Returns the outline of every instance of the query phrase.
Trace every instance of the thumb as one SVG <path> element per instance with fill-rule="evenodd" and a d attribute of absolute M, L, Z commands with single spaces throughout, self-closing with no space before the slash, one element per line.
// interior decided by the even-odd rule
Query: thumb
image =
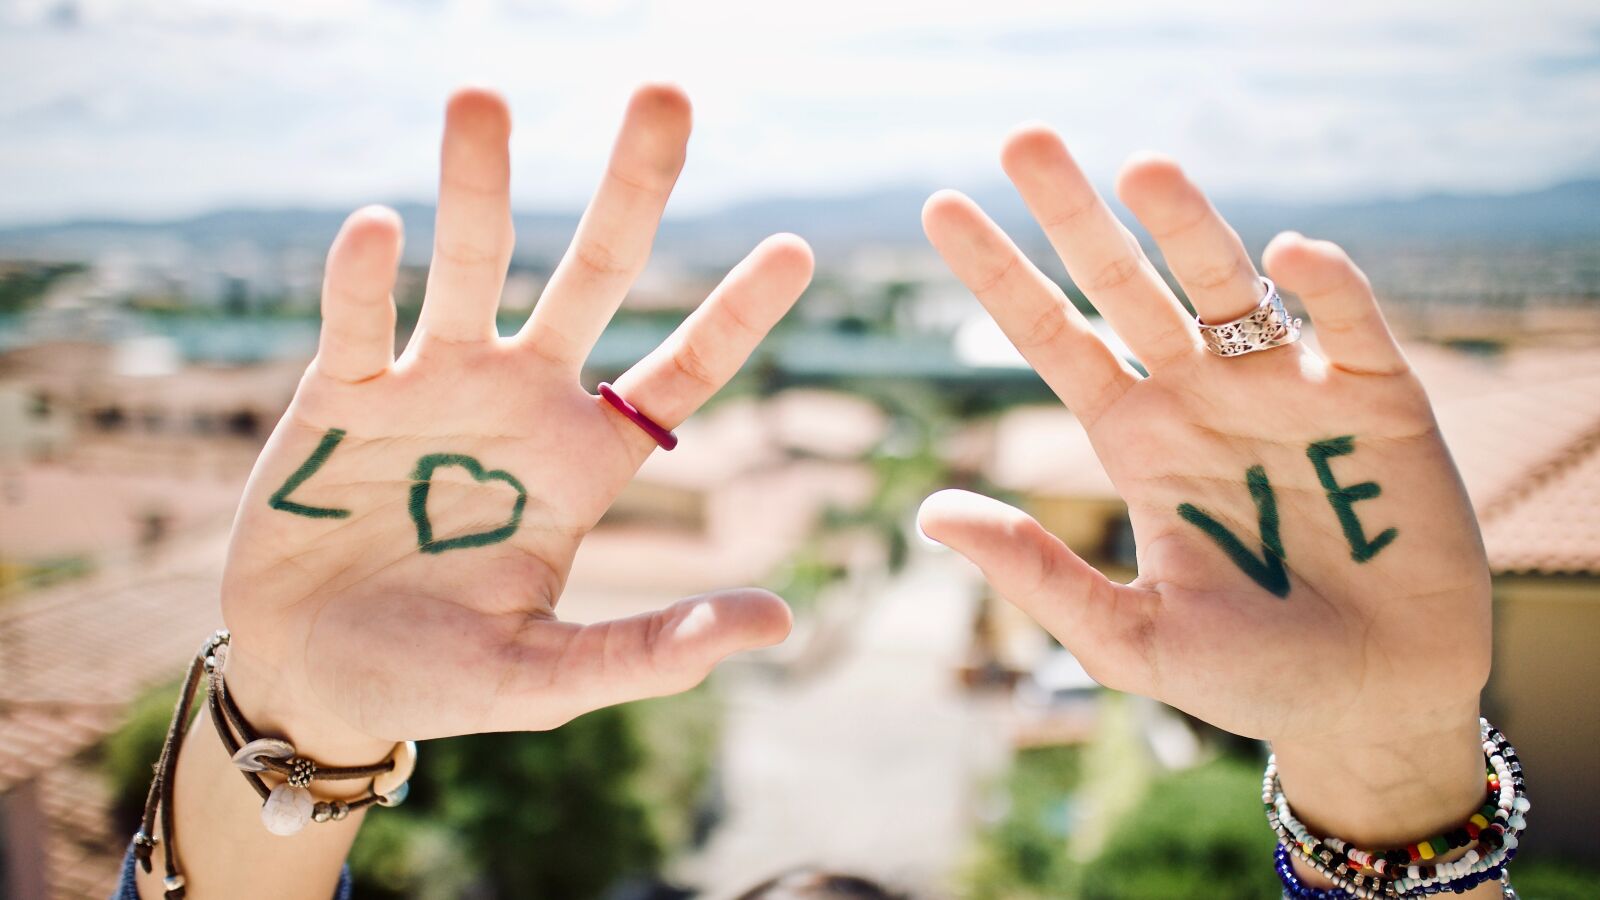
<path fill-rule="evenodd" d="M 771 592 L 746 587 L 687 598 L 658 610 L 624 618 L 584 625 L 550 622 L 557 630 L 529 629 L 524 649 L 530 664 L 524 671 L 524 690 L 516 702 L 521 720 L 513 728 L 550 728 L 595 709 L 631 701 L 683 692 L 701 683 L 715 665 L 734 653 L 774 645 L 784 640 L 792 627 L 792 615 L 786 603 Z"/>
<path fill-rule="evenodd" d="M 944 490 L 927 497 L 918 513 L 918 524 L 926 536 L 960 553 L 977 566 L 998 595 L 1020 608 L 1067 647 L 1097 681 L 1109 687 L 1136 690 L 1148 668 L 1148 644 L 1160 595 L 1112 582 L 1026 513 L 994 499 L 960 490 Z"/>

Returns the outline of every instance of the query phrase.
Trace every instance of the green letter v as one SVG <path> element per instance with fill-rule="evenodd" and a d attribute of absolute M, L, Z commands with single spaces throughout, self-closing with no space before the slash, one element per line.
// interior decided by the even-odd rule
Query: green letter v
<path fill-rule="evenodd" d="M 1247 471 L 1247 484 L 1257 509 L 1263 556 L 1258 558 L 1226 527 L 1210 515 L 1189 503 L 1179 504 L 1178 511 L 1183 518 L 1203 531 L 1224 550 L 1232 561 L 1257 584 L 1280 598 L 1286 597 L 1290 590 L 1290 584 L 1283 561 L 1285 555 L 1280 541 L 1278 516 L 1273 492 L 1263 467 L 1256 465 Z"/>

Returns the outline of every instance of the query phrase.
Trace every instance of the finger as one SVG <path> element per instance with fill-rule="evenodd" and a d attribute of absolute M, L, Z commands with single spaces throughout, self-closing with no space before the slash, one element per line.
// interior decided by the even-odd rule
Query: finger
<path fill-rule="evenodd" d="M 646 263 L 662 212 L 683 165 L 691 124 L 691 112 L 687 97 L 675 86 L 647 85 L 633 94 L 603 180 L 578 226 L 574 240 L 558 266 L 524 330 L 523 339 L 537 354 L 576 367 L 580 366 Z"/>
<path fill-rule="evenodd" d="M 972 200 L 954 191 L 942 191 L 932 196 L 923 208 L 923 225 L 928 237 L 955 275 L 972 290 L 1006 335 L 1051 388 L 1083 422 L 1091 422 L 1138 378 L 1131 369 L 1097 336 L 1086 318 L 1073 307 L 1059 287 L 1030 263 L 1009 238 Z"/>
<path fill-rule="evenodd" d="M 1100 684 L 1119 689 L 1148 693 L 1149 649 L 1158 597 L 1149 592 L 1114 583 L 1079 557 L 1029 515 L 998 501 L 965 491 L 944 490 L 927 497 L 918 513 L 919 526 L 925 535 L 970 559 L 1002 597 L 1020 608 L 1065 645 Z"/>
<path fill-rule="evenodd" d="M 1036 126 L 1023 129 L 1009 139 L 1002 155 L 1003 166 L 1064 263 L 1071 278 L 1148 368 L 1199 350 L 1199 338 L 1194 323 L 1141 250 L 1138 243 L 1107 206 L 1072 159 L 1061 138 L 1047 128 Z"/>
<path fill-rule="evenodd" d="M 1236 320 L 1254 310 L 1264 295 L 1263 285 L 1241 240 L 1198 188 L 1172 159 L 1148 154 L 1134 159 L 1123 170 L 1116 185 L 1119 197 L 1149 231 L 1201 319 L 1210 325 Z"/>
<path fill-rule="evenodd" d="M 1269 275 L 1284 289 L 1297 294 L 1308 310 L 1320 349 L 1332 364 L 1348 371 L 1375 374 L 1397 374 L 1408 370 L 1408 363 L 1386 323 L 1367 278 L 1340 247 L 1328 241 L 1311 240 L 1291 231 L 1276 236 L 1262 256 Z"/>
<path fill-rule="evenodd" d="M 315 365 L 320 372 L 341 381 L 360 382 L 384 373 L 393 361 L 396 311 L 392 297 L 403 240 L 402 222 L 394 210 L 372 205 L 353 213 L 344 223 L 329 252 L 322 292 L 322 322 Z"/>
<path fill-rule="evenodd" d="M 700 683 L 718 663 L 735 653 L 781 643 L 792 627 L 792 615 L 786 603 L 771 593 L 755 589 L 738 589 L 684 599 L 661 610 L 594 624 L 549 623 L 553 628 L 526 628 L 517 675 L 497 715 L 499 729 L 541 729 L 554 727 L 583 713 L 620 703 L 683 692 Z"/>
<path fill-rule="evenodd" d="M 665 341 L 617 380 L 617 391 L 653 420 L 667 429 L 675 428 L 728 382 L 771 329 L 793 305 L 810 281 L 814 262 L 809 246 L 798 236 L 783 234 L 767 238 L 727 275 L 720 285 Z M 655 446 L 652 440 L 629 422 L 628 433 L 637 433 L 643 449 Z"/>
<path fill-rule="evenodd" d="M 500 96 L 480 88 L 457 91 L 448 104 L 441 156 L 441 171 L 433 257 L 418 329 L 419 337 L 455 342 L 487 341 L 496 337 L 495 315 L 514 243 L 509 194 L 510 179 L 509 138 L 511 125 L 509 110 Z"/>

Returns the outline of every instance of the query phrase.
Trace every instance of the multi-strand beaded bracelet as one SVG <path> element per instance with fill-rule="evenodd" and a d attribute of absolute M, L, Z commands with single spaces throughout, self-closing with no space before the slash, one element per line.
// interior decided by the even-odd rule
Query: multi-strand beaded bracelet
<path fill-rule="evenodd" d="M 1503 897 L 1515 900 L 1504 869 L 1516 854 L 1530 804 L 1525 794 L 1521 762 L 1507 739 L 1484 719 L 1480 719 L 1480 733 L 1486 761 L 1486 803 L 1460 826 L 1441 835 L 1400 848 L 1381 851 L 1363 850 L 1337 838 L 1315 836 L 1294 817 L 1279 783 L 1275 758 L 1269 757 L 1263 781 L 1263 801 L 1268 821 L 1279 838 L 1274 862 L 1288 900 L 1340 900 L 1344 898 L 1407 898 L 1443 893 L 1460 893 L 1490 881 L 1501 881 Z M 1291 863 L 1295 857 L 1336 885 L 1326 889 L 1308 887 L 1298 880 Z M 1442 856 L 1466 847 L 1466 852 L 1453 860 L 1439 861 Z"/>
<path fill-rule="evenodd" d="M 189 724 L 189 713 L 203 676 L 206 682 L 206 702 L 215 729 L 236 766 L 263 801 L 262 820 L 267 830 L 280 835 L 294 834 L 311 822 L 337 821 L 368 805 L 396 806 L 406 798 L 417 758 L 414 742 L 401 742 L 383 761 L 371 765 L 350 767 L 323 766 L 299 754 L 289 741 L 258 735 L 228 693 L 223 673 L 230 641 L 229 631 L 219 630 L 205 641 L 190 666 L 162 750 L 146 802 L 142 823 L 133 845 L 135 856 L 147 874 L 152 870 L 151 858 L 156 844 L 155 821 L 159 812 L 161 838 L 165 845 L 165 900 L 183 900 L 186 888 L 174 839 L 173 817 L 174 775 L 179 751 Z M 313 781 L 370 780 L 366 794 L 349 800 L 317 800 L 308 789 Z M 286 780 L 270 789 L 260 773 L 271 771 Z"/>

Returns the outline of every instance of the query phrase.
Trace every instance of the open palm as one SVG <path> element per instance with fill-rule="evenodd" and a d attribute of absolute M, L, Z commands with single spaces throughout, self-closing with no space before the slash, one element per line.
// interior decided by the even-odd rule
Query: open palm
<path fill-rule="evenodd" d="M 290 733 L 350 734 L 378 743 L 483 731 L 549 728 L 599 706 L 687 689 L 729 653 L 780 641 L 790 627 L 788 609 L 772 595 L 749 589 L 693 598 L 648 615 L 584 626 L 557 621 L 555 608 L 577 547 L 655 446 L 652 438 L 578 383 L 584 359 L 646 261 L 657 223 L 683 162 L 689 127 L 688 101 L 673 87 L 645 87 L 635 94 L 599 190 L 527 325 L 511 339 L 496 334 L 495 315 L 513 244 L 509 199 L 509 114 L 498 96 L 471 90 L 456 94 L 447 110 L 434 256 L 419 324 L 405 353 L 395 361 L 393 287 L 400 248 L 400 222 L 386 209 L 366 209 L 351 216 L 330 251 L 323 300 L 324 322 L 318 355 L 254 469 L 234 530 L 224 584 L 224 616 L 235 637 L 228 672 L 236 693 L 268 726 L 281 719 Z M 782 235 L 763 242 L 668 340 L 618 380 L 618 391 L 665 428 L 678 425 L 730 378 L 810 280 L 811 254 L 800 239 Z"/>
<path fill-rule="evenodd" d="M 967 198 L 950 192 L 935 195 L 925 210 L 926 232 L 957 275 L 970 286 L 1026 358 L 1082 421 L 1105 468 L 1127 503 L 1138 550 L 1138 578 L 1128 586 L 1110 582 L 1024 514 L 986 498 L 951 491 L 931 497 L 922 514 L 923 530 L 977 562 L 1000 593 L 1025 609 L 1073 651 L 1101 683 L 1153 696 L 1233 732 L 1280 741 L 1310 741 L 1437 715 L 1470 728 L 1489 663 L 1488 569 L 1475 521 L 1424 394 L 1384 323 L 1366 280 L 1338 247 L 1287 232 L 1264 253 L 1268 273 L 1302 298 L 1315 321 L 1322 356 L 1300 343 L 1229 359 L 1206 353 L 1194 322 L 1052 132 L 1031 127 L 1012 137 L 1004 165 L 1075 280 L 1148 370 L 1145 378 L 1119 359 L 1068 301 Z M 1265 287 L 1237 236 L 1173 162 L 1148 156 L 1127 166 L 1118 194 L 1153 235 L 1203 321 L 1225 323 L 1254 309 Z"/>

